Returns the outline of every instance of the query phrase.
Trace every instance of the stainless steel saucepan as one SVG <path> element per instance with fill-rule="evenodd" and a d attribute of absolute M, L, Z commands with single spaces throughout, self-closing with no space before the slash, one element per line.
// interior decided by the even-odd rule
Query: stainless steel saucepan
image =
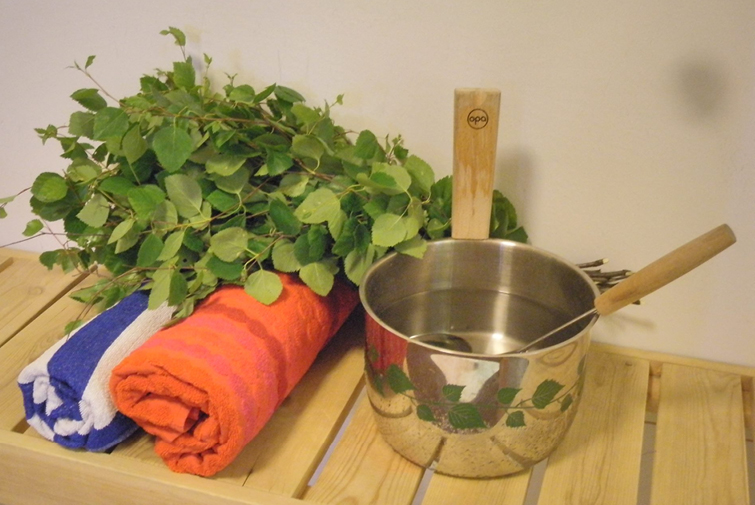
<path fill-rule="evenodd" d="M 395 450 L 413 462 L 446 474 L 465 477 L 494 477 L 526 469 L 548 456 L 563 438 L 574 417 L 582 394 L 590 330 L 598 317 L 594 313 L 573 322 L 542 340 L 538 339 L 605 302 L 590 278 L 580 269 L 556 255 L 525 244 L 488 238 L 492 195 L 500 93 L 494 90 L 464 89 L 455 92 L 454 149 L 454 181 L 452 238 L 430 242 L 422 259 L 391 253 L 370 267 L 360 286 L 360 295 L 366 311 L 366 365 L 367 391 L 381 435 Z M 665 279 L 655 289 L 684 273 L 734 241 L 728 226 L 714 233 L 716 237 L 683 249 L 639 277 L 644 290 L 649 280 Z"/>

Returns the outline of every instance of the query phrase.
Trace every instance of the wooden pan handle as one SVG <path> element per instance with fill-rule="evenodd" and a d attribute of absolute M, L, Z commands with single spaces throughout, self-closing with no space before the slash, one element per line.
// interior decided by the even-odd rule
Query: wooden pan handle
<path fill-rule="evenodd" d="M 671 252 L 643 268 L 596 298 L 595 307 L 599 314 L 606 315 L 614 312 L 629 304 L 634 302 L 673 281 L 702 264 L 736 242 L 736 238 L 729 225 L 723 224 L 704 234 Z"/>
<path fill-rule="evenodd" d="M 489 235 L 498 130 L 500 102 L 500 90 L 465 88 L 455 90 L 454 111 L 454 158 L 453 162 L 452 229 L 452 239 L 487 239 Z"/>

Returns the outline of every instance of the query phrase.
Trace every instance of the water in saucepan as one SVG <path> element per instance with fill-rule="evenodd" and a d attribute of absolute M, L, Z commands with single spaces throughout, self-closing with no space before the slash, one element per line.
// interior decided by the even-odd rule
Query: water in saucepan
<path fill-rule="evenodd" d="M 403 334 L 427 344 L 457 351 L 481 354 L 497 354 L 515 350 L 569 320 L 571 315 L 528 298 L 498 291 L 449 289 L 423 292 L 398 300 L 379 312 L 379 317 L 392 328 Z M 571 335 L 565 335 L 564 339 L 576 334 L 577 328 L 571 331 Z"/>

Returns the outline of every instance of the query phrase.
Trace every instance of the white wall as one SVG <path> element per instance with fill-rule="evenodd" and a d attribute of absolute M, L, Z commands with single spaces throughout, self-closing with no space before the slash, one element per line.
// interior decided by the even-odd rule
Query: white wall
<path fill-rule="evenodd" d="M 68 97 L 75 89 L 91 86 L 82 75 L 66 67 L 95 53 L 94 75 L 115 97 L 136 93 L 140 76 L 156 67 L 167 68 L 180 52 L 158 31 L 172 25 L 187 32 L 191 54 L 212 54 L 216 76 L 238 73 L 237 81 L 259 86 L 276 82 L 296 88 L 316 104 L 345 92 L 345 105 L 336 113 L 337 122 L 354 129 L 369 128 L 379 135 L 402 133 L 410 149 L 430 162 L 440 176 L 451 172 L 452 94 L 455 87 L 498 87 L 502 94 L 497 186 L 515 202 L 535 244 L 577 262 L 608 256 L 613 267 L 636 269 L 724 221 L 736 231 L 740 242 L 711 262 L 647 298 L 644 306 L 628 308 L 599 322 L 594 338 L 606 342 L 755 366 L 755 6 L 751 0 L 641 0 L 618 2 L 565 0 L 560 2 L 492 0 L 465 2 L 445 0 L 323 1 L 197 1 L 134 0 L 127 2 L 0 0 L 0 175 L 0 197 L 25 189 L 39 172 L 65 168 L 55 145 L 42 146 L 32 128 L 65 123 L 76 105 Z M 30 216 L 19 202 L 9 206 L 10 217 L 0 222 L 0 243 L 17 240 Z M 52 242 L 32 241 L 16 246 L 37 251 L 54 246 Z"/>

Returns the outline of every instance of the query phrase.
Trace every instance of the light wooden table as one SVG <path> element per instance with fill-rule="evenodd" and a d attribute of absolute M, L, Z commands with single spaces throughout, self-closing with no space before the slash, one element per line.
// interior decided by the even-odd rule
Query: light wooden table
<path fill-rule="evenodd" d="M 152 451 L 152 439 L 141 432 L 105 455 L 66 450 L 39 437 L 25 422 L 20 392 L 15 383 L 19 370 L 62 336 L 63 325 L 78 315 L 82 306 L 66 296 L 71 289 L 88 285 L 94 279 L 45 270 L 31 253 L 0 249 L 0 502 L 6 505 L 27 504 L 286 504 L 321 503 L 409 505 L 413 503 L 434 504 L 537 504 L 636 504 L 642 475 L 650 479 L 650 499 L 652 504 L 749 504 L 746 438 L 753 438 L 753 369 L 595 344 L 590 349 L 585 394 L 574 424 L 563 442 L 534 479 L 532 470 L 499 479 L 465 480 L 428 473 L 394 453 L 378 435 L 363 391 L 361 318 L 358 311 L 323 352 L 311 370 L 265 428 L 230 467 L 211 479 L 172 473 Z M 643 436 L 654 425 L 654 446 L 643 448 Z M 642 451 L 653 451 L 652 469 Z"/>

